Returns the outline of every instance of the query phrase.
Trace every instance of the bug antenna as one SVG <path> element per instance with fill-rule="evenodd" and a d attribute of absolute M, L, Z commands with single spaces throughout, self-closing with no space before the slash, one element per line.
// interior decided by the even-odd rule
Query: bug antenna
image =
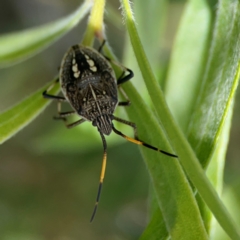
<path fill-rule="evenodd" d="M 178 158 L 178 156 L 174 154 L 169 153 L 165 151 L 159 149 L 155 147 L 140 140 L 129 137 L 125 135 L 119 131 L 113 126 L 115 125 L 112 125 L 112 128 L 114 132 L 118 135 L 135 144 L 144 146 L 148 148 L 164 154 L 171 157 Z"/>
<path fill-rule="evenodd" d="M 91 217 L 90 222 L 92 222 L 95 216 L 98 206 L 100 198 L 102 187 L 103 182 L 105 174 L 107 159 L 107 146 L 106 141 L 104 135 L 100 132 L 101 137 L 102 139 L 104 151 L 102 163 L 101 173 L 100 176 L 100 180 L 98 190 L 97 196 L 93 212 Z"/>
<path fill-rule="evenodd" d="M 95 216 L 97 210 L 100 197 L 102 186 L 102 182 L 100 182 L 99 185 L 97 196 L 93 212 L 91 217 L 90 222 L 92 222 Z"/>

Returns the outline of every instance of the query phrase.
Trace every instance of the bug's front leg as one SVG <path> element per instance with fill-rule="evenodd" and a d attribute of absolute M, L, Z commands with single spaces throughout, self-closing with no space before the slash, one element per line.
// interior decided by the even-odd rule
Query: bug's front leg
<path fill-rule="evenodd" d="M 57 78 L 55 82 L 54 80 L 54 83 L 50 85 L 47 89 L 48 90 L 45 90 L 42 94 L 44 98 L 48 99 L 57 100 L 62 102 L 66 102 L 67 101 L 64 97 L 52 95 L 48 94 L 48 93 L 53 87 L 54 86 L 58 83 L 59 83 L 59 77 L 58 80 Z"/>
<path fill-rule="evenodd" d="M 57 100 L 58 102 L 57 108 L 58 114 L 58 116 L 56 116 L 52 117 L 56 120 L 63 120 L 65 123 L 66 125 L 66 116 L 68 116 L 76 112 L 74 111 L 69 112 L 65 113 L 62 113 L 61 110 L 61 104 L 62 102 L 66 102 L 67 101 L 64 97 L 52 95 L 48 94 L 48 93 L 55 85 L 59 83 L 59 78 L 51 84 L 42 94 L 44 98 L 48 99 Z"/>

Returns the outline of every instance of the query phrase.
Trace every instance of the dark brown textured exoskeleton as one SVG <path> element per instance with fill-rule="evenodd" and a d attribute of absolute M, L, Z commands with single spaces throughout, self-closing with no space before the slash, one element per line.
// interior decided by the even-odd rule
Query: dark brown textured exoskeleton
<path fill-rule="evenodd" d="M 107 155 L 106 151 L 107 147 L 106 141 L 104 135 L 109 135 L 112 131 L 133 143 L 144 146 L 172 157 L 177 157 L 177 156 L 152 146 L 138 139 L 136 129 L 136 125 L 133 123 L 114 116 L 113 114 L 117 106 L 128 106 L 130 103 L 126 94 L 120 86 L 122 84 L 131 79 L 134 75 L 131 70 L 122 66 L 124 70 L 122 75 L 117 79 L 113 70 L 110 64 L 110 60 L 101 54 L 100 52 L 105 42 L 104 41 L 98 51 L 92 48 L 80 45 L 76 45 L 70 48 L 65 55 L 61 64 L 59 76 L 63 97 L 50 95 L 48 93 L 52 86 L 42 93 L 45 98 L 54 99 L 58 101 L 58 116 L 53 118 L 63 120 L 69 129 L 86 121 L 91 121 L 93 125 L 97 127 L 102 139 L 104 150 L 100 180 L 97 197 L 91 220 L 92 221 L 96 212 L 99 200 L 106 167 Z M 131 138 L 125 135 L 116 129 L 113 124 L 112 120 L 115 120 L 130 126 L 134 129 L 134 138 Z M 77 114 L 83 118 L 73 123 L 67 124 L 66 117 L 73 114 Z M 64 112 L 61 111 L 61 102 L 68 102 L 72 107 L 74 111 Z M 118 102 L 118 87 L 127 101 Z"/>

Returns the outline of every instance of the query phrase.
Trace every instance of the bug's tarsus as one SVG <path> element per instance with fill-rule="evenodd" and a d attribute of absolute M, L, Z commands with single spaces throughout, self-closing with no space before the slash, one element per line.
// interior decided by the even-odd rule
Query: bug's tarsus
<path fill-rule="evenodd" d="M 118 106 L 122 106 L 127 107 L 125 106 L 130 106 L 131 102 L 129 101 L 123 101 L 125 102 L 120 102 L 119 101 Z"/>
<path fill-rule="evenodd" d="M 49 99 L 58 100 L 59 101 L 66 102 L 67 100 L 63 97 L 59 96 L 51 95 L 47 93 L 47 90 L 45 90 L 42 94 L 44 98 Z"/>
<path fill-rule="evenodd" d="M 72 123 L 68 124 L 67 122 L 67 118 L 59 116 L 54 116 L 54 118 L 53 116 L 54 120 L 63 120 L 65 124 L 65 126 L 69 129 L 81 124 L 82 123 L 86 121 L 85 119 L 80 119 Z"/>
<path fill-rule="evenodd" d="M 126 73 L 127 70 L 128 74 L 126 76 L 122 76 L 124 75 L 122 74 L 117 81 L 117 84 L 118 86 L 128 81 L 132 78 L 134 77 L 134 75 L 133 71 L 127 68 L 122 66 L 124 69 Z"/>
<path fill-rule="evenodd" d="M 67 118 L 62 116 L 53 116 L 53 119 L 56 120 L 61 120 L 65 122 L 67 121 Z"/>
<path fill-rule="evenodd" d="M 106 40 L 104 39 L 101 44 L 98 50 L 98 52 L 102 54 L 102 50 L 106 42 Z"/>
<path fill-rule="evenodd" d="M 60 101 L 64 102 L 62 101 L 68 101 L 63 97 L 57 96 L 48 94 L 48 93 L 53 87 L 54 86 L 58 83 L 59 83 L 59 78 L 58 78 L 46 89 L 48 90 L 46 90 L 42 93 L 43 97 L 47 99 L 51 99 Z"/>
<path fill-rule="evenodd" d="M 59 119 L 65 118 L 71 115 L 76 114 L 76 111 L 70 111 L 66 112 L 60 112 L 59 111 L 58 116 L 54 116 L 54 119 L 58 120 Z"/>
<path fill-rule="evenodd" d="M 68 124 L 66 124 L 66 127 L 69 128 L 69 129 L 79 125 L 85 122 L 87 120 L 83 119 L 80 119 L 72 123 Z"/>
<path fill-rule="evenodd" d="M 67 123 L 67 116 L 68 116 L 72 115 L 76 113 L 75 111 L 70 111 L 68 112 L 60 112 L 58 116 L 54 116 L 53 119 L 56 120 L 60 120 L 64 121 L 66 127 L 69 128 L 69 129 L 74 127 L 86 121 L 84 120 L 86 119 L 79 119 L 79 120 L 74 122 L 70 124 Z"/>
<path fill-rule="evenodd" d="M 119 86 L 119 89 L 122 94 L 126 100 L 127 101 L 124 101 L 118 102 L 118 106 L 124 106 L 124 107 L 132 105 L 131 104 L 131 102 L 128 97 L 124 90 Z"/>
<path fill-rule="evenodd" d="M 123 72 L 119 78 L 118 77 L 117 84 L 119 89 L 122 94 L 127 101 L 123 101 L 118 103 L 118 106 L 129 106 L 131 103 L 127 95 L 123 89 L 122 89 L 121 85 L 130 80 L 134 75 L 132 71 L 131 70 L 124 67 L 125 71 L 123 71 Z M 124 76 L 126 72 L 127 71 L 130 73 L 125 76 Z"/>
<path fill-rule="evenodd" d="M 93 212 L 91 217 L 90 222 L 92 222 L 95 216 L 97 209 L 100 198 L 102 187 L 103 182 L 105 174 L 107 159 L 107 145 L 106 140 L 103 134 L 99 131 L 99 132 L 101 136 L 104 150 L 102 162 L 102 166 L 101 171 L 99 184 L 97 196 Z"/>
<path fill-rule="evenodd" d="M 178 158 L 178 156 L 174 154 L 169 153 L 165 151 L 159 149 L 138 139 L 135 139 L 127 136 L 122 133 L 115 128 L 113 124 L 112 127 L 112 128 L 114 132 L 118 135 L 119 135 L 129 141 L 135 144 L 144 146 L 150 149 L 154 150 L 158 152 L 160 152 L 168 156 L 175 157 L 173 158 Z"/>

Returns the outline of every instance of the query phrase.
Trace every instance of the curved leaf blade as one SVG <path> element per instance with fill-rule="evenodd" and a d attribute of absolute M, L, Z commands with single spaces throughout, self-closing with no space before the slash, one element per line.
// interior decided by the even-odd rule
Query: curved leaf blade
<path fill-rule="evenodd" d="M 14 135 L 27 125 L 43 111 L 47 106 L 51 102 L 48 100 L 43 98 L 42 93 L 48 88 L 49 84 L 49 83 L 37 91 L 36 92 L 8 110 L 0 114 L 0 144 L 2 144 L 3 143 Z M 56 94 L 60 91 L 60 86 L 55 85 L 51 91 L 52 94 Z"/>
<path fill-rule="evenodd" d="M 147 165 L 157 198 L 158 204 L 162 212 L 168 233 L 171 235 L 172 239 L 207 239 L 207 235 L 204 228 L 199 210 L 192 190 L 180 165 L 178 160 L 144 148 L 141 148 L 145 160 Z M 159 124 L 154 115 L 149 109 L 137 91 L 129 82 L 124 89 L 129 96 L 130 96 L 134 103 L 129 110 L 127 110 L 130 119 L 137 123 L 139 136 L 144 136 L 144 141 L 156 146 L 161 146 L 161 149 L 168 150 L 170 146 L 166 137 L 160 127 Z M 161 238 L 161 236 L 154 235 L 160 232 L 154 232 L 153 236 Z M 160 233 L 164 233 L 164 227 Z"/>
<path fill-rule="evenodd" d="M 239 80 L 240 62 L 240 25 L 239 21 L 240 13 L 240 5 L 239 1 L 231 1 L 231 5 L 228 0 L 223 0 L 219 3 L 217 18 L 214 30 L 214 34 L 211 48 L 209 54 L 210 55 L 205 76 L 202 87 L 197 103 L 192 115 L 190 125 L 188 129 L 188 137 L 191 144 L 195 150 L 203 166 L 205 168 L 213 151 L 217 140 L 219 136 L 232 100 L 234 96 Z"/>
<path fill-rule="evenodd" d="M 0 67 L 5 67 L 9 65 L 14 64 L 18 62 L 26 59 L 30 57 L 39 52 L 61 37 L 69 31 L 78 24 L 81 19 L 87 14 L 90 9 L 92 5 L 92 0 L 86 0 L 76 11 L 68 16 L 53 22 L 41 26 L 26 30 L 12 33 L 0 36 Z"/>
<path fill-rule="evenodd" d="M 198 95 L 199 85 L 200 87 L 202 82 L 201 80 L 206 63 L 207 53 L 210 43 L 209 37 L 212 23 L 212 12 L 207 1 L 203 0 L 193 0 L 188 2 L 182 17 L 172 52 L 167 76 L 165 92 L 167 102 L 171 111 L 182 129 L 185 132 L 189 123 L 190 117 L 193 110 Z"/>

